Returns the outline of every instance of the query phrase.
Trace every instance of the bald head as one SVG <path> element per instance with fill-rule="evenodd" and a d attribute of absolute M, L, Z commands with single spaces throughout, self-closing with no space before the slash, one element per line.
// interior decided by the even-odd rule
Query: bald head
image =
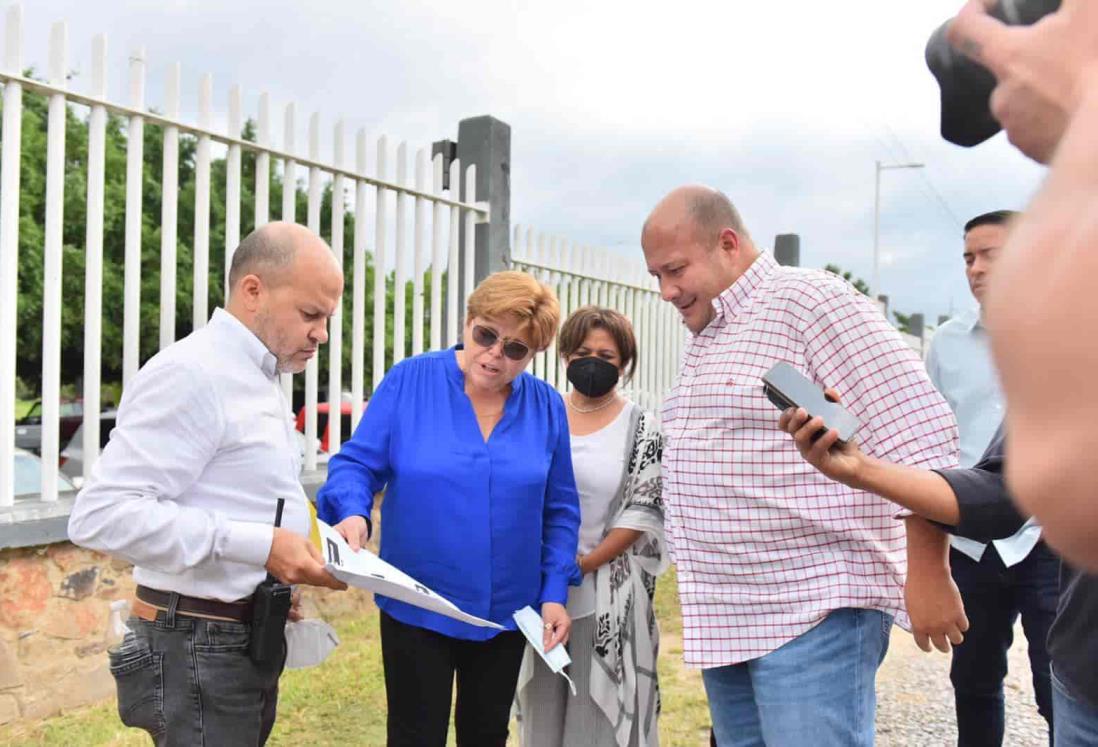
<path fill-rule="evenodd" d="M 749 240 L 749 234 L 738 212 L 728 197 L 722 191 L 703 185 L 686 185 L 675 189 L 663 198 L 651 212 L 642 229 L 642 243 L 644 234 L 651 228 L 676 231 L 686 228 L 693 232 L 697 239 L 708 246 L 716 244 L 722 231 L 730 227 L 742 240 Z"/>
<path fill-rule="evenodd" d="M 642 231 L 641 242 L 649 272 L 658 280 L 662 298 L 676 306 L 688 327 L 696 334 L 708 324 L 713 314 L 712 301 L 742 275 L 759 255 L 731 201 L 720 191 L 702 185 L 689 185 L 675 189 L 659 202 L 646 220 Z"/>
<path fill-rule="evenodd" d="M 294 223 L 271 222 L 253 231 L 244 238 L 234 252 L 229 274 L 230 295 L 236 289 L 240 281 L 248 275 L 255 275 L 269 287 L 274 287 L 294 276 L 298 275 L 297 260 L 302 260 L 306 265 L 339 271 L 335 259 L 327 245 L 321 238 L 305 227 Z"/>
<path fill-rule="evenodd" d="M 247 236 L 234 253 L 229 275 L 230 293 L 226 308 L 256 335 L 276 357 L 278 371 L 299 372 L 327 339 L 327 322 L 338 308 L 343 287 L 343 274 L 340 265 L 326 243 L 311 231 L 297 224 L 277 222 L 265 225 Z"/>

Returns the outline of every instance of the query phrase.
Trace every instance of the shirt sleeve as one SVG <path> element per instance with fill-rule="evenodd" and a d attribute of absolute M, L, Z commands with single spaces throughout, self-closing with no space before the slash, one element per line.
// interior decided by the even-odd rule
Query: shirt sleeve
<path fill-rule="evenodd" d="M 932 384 L 918 354 L 908 346 L 868 298 L 848 287 L 825 284 L 816 289 L 820 295 L 802 313 L 808 316 L 804 333 L 810 372 L 819 384 L 833 387 L 839 391 L 843 405 L 862 422 L 856 437 L 867 454 L 890 461 L 926 468 L 949 468 L 957 465 L 958 433 L 955 418 L 946 401 Z"/>
<path fill-rule="evenodd" d="M 563 604 L 567 602 L 569 581 L 574 575 L 580 518 L 578 497 L 572 465 L 570 441 L 566 416 L 560 396 L 554 394 L 552 399 L 553 419 L 558 425 L 559 431 L 549 470 L 543 513 L 542 562 L 542 586 L 539 598 L 540 603 L 552 602 Z"/>
<path fill-rule="evenodd" d="M 68 524 L 69 538 L 76 544 L 107 553 L 161 573 L 181 573 L 206 561 L 225 560 L 264 566 L 274 537 L 271 525 L 229 519 L 221 512 L 180 504 L 175 500 L 200 476 L 217 453 L 225 426 L 219 401 L 204 373 L 197 367 L 174 363 L 147 367 L 136 376 L 125 393 L 111 438 L 77 497 Z"/>
<path fill-rule="evenodd" d="M 935 471 L 947 481 L 957 498 L 961 521 L 955 526 L 942 526 L 949 532 L 983 542 L 1010 537 L 1018 531 L 1027 519 L 1016 509 L 1007 489 L 1003 475 L 1003 465 L 1005 442 L 1001 426 L 978 463 L 969 469 L 960 468 Z"/>
<path fill-rule="evenodd" d="M 369 533 L 373 534 L 371 517 L 374 495 L 388 483 L 392 475 L 390 444 L 402 380 L 406 366 L 396 365 L 388 372 L 369 400 L 362 418 L 352 437 L 341 446 L 339 453 L 332 457 L 329 463 L 326 482 L 317 493 L 318 518 L 333 526 L 351 516 L 359 515 L 366 519 Z"/>

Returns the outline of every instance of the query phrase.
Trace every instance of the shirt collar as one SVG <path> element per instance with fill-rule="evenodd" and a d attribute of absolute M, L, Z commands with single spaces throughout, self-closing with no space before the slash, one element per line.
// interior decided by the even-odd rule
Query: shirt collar
<path fill-rule="evenodd" d="M 208 326 L 216 331 L 229 337 L 234 343 L 238 344 L 248 358 L 269 378 L 274 379 L 277 373 L 277 359 L 260 339 L 234 315 L 219 307 L 214 311 Z"/>
<path fill-rule="evenodd" d="M 779 266 L 772 256 L 763 251 L 741 276 L 712 302 L 717 318 L 724 317 L 733 318 L 747 307 L 756 290 L 777 270 Z"/>
<path fill-rule="evenodd" d="M 981 311 L 979 307 L 975 309 L 970 309 L 962 314 L 958 318 L 958 322 L 963 325 L 965 331 L 969 333 L 973 332 L 978 328 L 984 329 Z"/>
<path fill-rule="evenodd" d="M 464 350 L 463 343 L 458 343 L 450 348 L 446 357 L 446 368 L 449 378 L 460 387 L 464 387 L 464 374 L 459 365 L 457 359 L 457 351 Z"/>

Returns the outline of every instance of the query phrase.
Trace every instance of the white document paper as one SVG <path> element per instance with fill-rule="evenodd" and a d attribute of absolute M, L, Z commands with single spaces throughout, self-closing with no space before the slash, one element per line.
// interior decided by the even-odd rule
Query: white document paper
<path fill-rule="evenodd" d="M 407 603 L 472 625 L 503 630 L 503 626 L 464 612 L 452 603 L 363 547 L 357 552 L 352 551 L 341 535 L 330 526 L 318 519 L 316 523 L 321 551 L 326 561 L 326 568 L 333 576 L 349 585 Z"/>
<path fill-rule="evenodd" d="M 572 696 L 576 695 L 576 688 L 572 680 L 564 671 L 564 668 L 572 663 L 564 644 L 558 644 L 549 651 L 545 653 L 543 640 L 544 632 L 543 618 L 528 605 L 512 614 L 519 629 L 525 636 L 533 649 L 553 672 L 561 675 L 567 680 Z"/>

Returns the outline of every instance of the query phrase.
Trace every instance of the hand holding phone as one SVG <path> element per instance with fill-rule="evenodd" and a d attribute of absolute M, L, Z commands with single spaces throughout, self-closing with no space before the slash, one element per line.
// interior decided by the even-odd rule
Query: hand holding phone
<path fill-rule="evenodd" d="M 812 417 L 820 417 L 823 421 L 824 427 L 817 435 L 823 435 L 828 429 L 835 429 L 838 433 L 838 443 L 843 444 L 852 439 L 860 425 L 859 420 L 837 402 L 831 402 L 820 388 L 789 364 L 784 362 L 779 362 L 768 371 L 762 378 L 766 395 L 774 405 L 783 411 L 790 408 L 803 408 Z"/>

